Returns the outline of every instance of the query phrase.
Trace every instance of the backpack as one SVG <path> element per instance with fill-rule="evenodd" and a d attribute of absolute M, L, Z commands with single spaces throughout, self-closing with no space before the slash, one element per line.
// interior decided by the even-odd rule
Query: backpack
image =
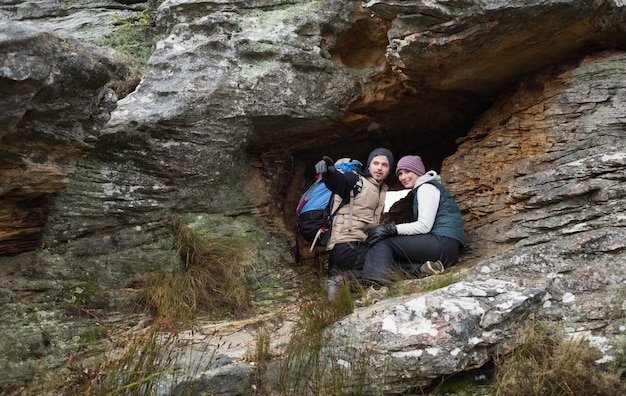
<path fill-rule="evenodd" d="M 331 213 L 331 209 L 334 199 L 334 195 L 328 188 L 322 180 L 321 175 L 316 175 L 315 180 L 301 197 L 296 208 L 296 220 L 298 233 L 311 244 L 310 250 L 312 251 L 316 246 L 325 246 L 329 239 L 332 222 L 333 217 L 342 206 L 348 202 L 344 201 Z M 353 172 L 357 172 L 361 169 L 362 165 L 360 161 L 347 158 L 343 158 L 335 162 L 335 168 L 342 173 Z M 363 182 L 359 179 L 350 194 L 350 203 L 361 188 Z"/>

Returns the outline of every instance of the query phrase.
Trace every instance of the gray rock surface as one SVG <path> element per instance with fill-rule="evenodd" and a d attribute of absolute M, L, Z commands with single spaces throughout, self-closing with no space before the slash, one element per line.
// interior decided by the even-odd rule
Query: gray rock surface
<path fill-rule="evenodd" d="M 433 292 L 389 299 L 359 310 L 331 327 L 328 331 L 328 343 L 324 345 L 323 354 L 331 366 L 335 362 L 335 369 L 351 372 L 367 372 L 364 394 L 401 394 L 412 388 L 429 386 L 434 379 L 482 366 L 497 354 L 511 349 L 519 340 L 518 330 L 530 312 L 534 312 L 539 308 L 545 289 L 528 289 L 509 281 L 493 278 L 484 281 L 470 281 L 457 283 Z"/>

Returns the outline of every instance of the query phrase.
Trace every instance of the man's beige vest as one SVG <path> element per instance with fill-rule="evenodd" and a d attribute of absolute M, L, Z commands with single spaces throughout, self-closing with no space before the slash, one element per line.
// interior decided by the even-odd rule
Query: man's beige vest
<path fill-rule="evenodd" d="M 351 205 L 349 201 L 343 205 L 335 215 L 333 221 L 331 235 L 326 247 L 329 251 L 338 243 L 358 241 L 363 242 L 366 240 L 368 231 L 372 228 L 380 223 L 385 203 L 385 198 L 388 187 L 385 183 L 380 183 L 370 177 L 366 177 L 362 176 L 363 186 L 361 190 L 354 198 Z M 336 195 L 333 204 L 333 210 L 339 206 L 342 200 L 340 196 Z"/>

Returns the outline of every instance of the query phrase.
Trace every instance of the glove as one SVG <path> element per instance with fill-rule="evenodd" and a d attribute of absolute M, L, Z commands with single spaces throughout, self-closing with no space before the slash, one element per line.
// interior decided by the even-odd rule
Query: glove
<path fill-rule="evenodd" d="M 315 165 L 315 169 L 317 174 L 323 174 L 327 172 L 332 173 L 336 172 L 335 171 L 334 162 L 330 157 L 326 156 L 324 156 L 322 160 L 321 160 Z"/>
<path fill-rule="evenodd" d="M 388 224 L 375 226 L 369 233 L 365 243 L 372 245 L 382 240 L 391 236 L 397 235 L 397 231 L 396 224 L 392 222 Z"/>

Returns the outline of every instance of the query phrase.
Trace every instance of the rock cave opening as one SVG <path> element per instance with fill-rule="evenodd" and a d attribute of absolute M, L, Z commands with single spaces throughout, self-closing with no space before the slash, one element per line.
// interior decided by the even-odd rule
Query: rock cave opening
<path fill-rule="evenodd" d="M 365 162 L 371 150 L 377 147 L 386 147 L 392 151 L 396 161 L 405 155 L 416 154 L 421 156 L 427 168 L 440 172 L 444 160 L 456 152 L 461 139 L 467 135 L 478 116 L 492 103 L 469 96 L 431 93 L 422 97 L 405 95 L 395 98 L 393 103 L 372 101 L 359 103 L 342 121 L 277 119 L 268 118 L 256 120 L 255 128 L 261 128 L 265 131 L 275 131 L 262 133 L 263 141 L 254 141 L 249 147 L 249 155 L 258 159 L 258 168 L 263 175 L 266 190 L 270 197 L 271 207 L 268 219 L 278 230 L 282 230 L 289 239 L 296 237 L 295 210 L 300 197 L 315 176 L 314 165 L 325 155 L 335 159 L 350 157 Z M 386 182 L 391 190 L 399 190 L 403 187 L 395 177 L 395 166 Z M 275 222 L 271 217 L 281 220 L 282 225 Z"/>

